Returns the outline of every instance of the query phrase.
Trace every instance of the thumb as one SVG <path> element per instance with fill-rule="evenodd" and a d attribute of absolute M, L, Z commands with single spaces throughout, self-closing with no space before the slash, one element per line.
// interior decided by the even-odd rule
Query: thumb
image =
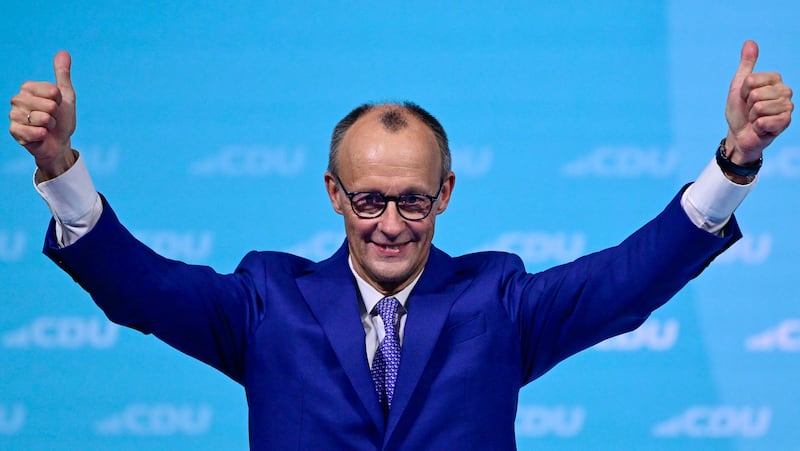
<path fill-rule="evenodd" d="M 740 62 L 735 75 L 731 84 L 732 87 L 736 87 L 741 86 L 746 77 L 753 72 L 758 56 L 759 49 L 757 44 L 753 40 L 749 40 L 744 43 L 741 51 Z"/>
<path fill-rule="evenodd" d="M 71 66 L 71 55 L 66 51 L 61 50 L 55 55 L 53 63 L 57 87 L 62 91 L 62 95 L 74 95 L 70 72 Z"/>

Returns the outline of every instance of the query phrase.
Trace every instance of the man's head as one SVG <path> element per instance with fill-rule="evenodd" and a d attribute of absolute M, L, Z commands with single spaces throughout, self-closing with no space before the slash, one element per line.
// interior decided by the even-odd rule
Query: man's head
<path fill-rule="evenodd" d="M 445 132 L 437 120 L 423 109 L 411 103 L 391 104 L 363 105 L 355 109 L 337 124 L 332 137 L 328 171 L 325 175 L 326 188 L 335 211 L 343 215 L 351 259 L 356 272 L 378 290 L 387 294 L 396 292 L 408 285 L 423 269 L 427 261 L 434 232 L 436 216 L 447 208 L 456 178 L 450 169 L 450 155 Z M 384 196 L 389 198 L 385 209 L 379 216 L 365 219 L 363 210 L 356 214 L 347 193 L 375 192 L 381 195 L 367 197 L 367 203 Z M 421 219 L 422 213 L 412 211 L 416 202 L 427 204 L 433 198 L 430 214 Z M 402 197 L 404 217 L 393 198 L 412 194 L 423 195 Z"/>

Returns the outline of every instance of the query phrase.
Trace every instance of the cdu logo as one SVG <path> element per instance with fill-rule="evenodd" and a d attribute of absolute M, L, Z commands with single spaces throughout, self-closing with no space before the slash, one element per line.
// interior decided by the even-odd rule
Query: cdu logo
<path fill-rule="evenodd" d="M 635 330 L 606 340 L 594 346 L 594 349 L 602 351 L 619 351 L 624 352 L 628 351 L 645 350 L 660 352 L 667 351 L 673 348 L 678 338 L 679 332 L 679 322 L 674 319 L 670 319 L 663 321 L 653 319 L 646 322 Z"/>
<path fill-rule="evenodd" d="M 480 250 L 494 250 L 510 252 L 519 255 L 526 263 L 535 264 L 550 262 L 561 263 L 571 261 L 583 255 L 586 247 L 586 236 L 581 233 L 568 234 L 563 232 L 551 233 L 533 231 L 535 232 L 508 232 L 501 235 L 494 241 L 481 246 Z"/>
<path fill-rule="evenodd" d="M 217 153 L 191 163 L 189 167 L 189 174 L 199 176 L 219 175 L 234 176 L 262 176 L 273 174 L 288 176 L 300 173 L 305 165 L 305 151 L 301 148 L 289 149 L 264 146 L 238 146 L 233 145 L 224 147 Z"/>
<path fill-rule="evenodd" d="M 467 147 L 452 148 L 452 162 L 453 170 L 458 176 L 465 175 L 471 177 L 480 177 L 485 175 L 490 171 L 493 160 L 493 153 L 491 148 L 487 147 L 483 147 L 478 149 Z"/>
<path fill-rule="evenodd" d="M 140 240 L 157 253 L 168 258 L 180 260 L 197 261 L 202 261 L 210 256 L 213 248 L 214 235 L 210 231 L 192 232 L 191 231 L 183 232 L 171 230 L 146 230 L 144 231 L 136 231 L 135 234 Z"/>
<path fill-rule="evenodd" d="M 341 245 L 344 238 L 342 232 L 324 231 L 320 231 L 311 236 L 308 240 L 297 243 L 286 249 L 287 252 L 307 258 L 311 260 L 318 261 L 326 258 L 333 254 Z"/>
<path fill-rule="evenodd" d="M 759 333 L 748 338 L 745 343 L 745 347 L 748 351 L 755 352 L 783 351 L 786 352 L 800 352 L 800 319 L 792 318 L 783 321 L 776 326 Z"/>
<path fill-rule="evenodd" d="M 601 146 L 581 158 L 565 164 L 561 169 L 562 174 L 569 177 L 588 177 L 592 176 L 629 178 L 645 176 L 661 178 L 674 174 L 677 168 L 678 160 L 678 154 L 674 151 L 662 151 L 655 148 L 645 149 L 634 147 Z"/>
<path fill-rule="evenodd" d="M 518 408 L 515 426 L 517 436 L 540 437 L 546 436 L 571 437 L 578 435 L 582 430 L 585 422 L 586 412 L 584 408 L 580 406 L 571 407 L 561 406 L 553 406 L 523 405 Z"/>
<path fill-rule="evenodd" d="M 18 231 L 0 230 L 0 262 L 14 262 L 20 260 L 24 254 L 26 242 L 26 236 L 24 232 Z"/>
<path fill-rule="evenodd" d="M 212 418 L 212 409 L 206 405 L 193 406 L 187 405 L 177 405 L 165 403 L 150 404 L 136 403 L 126 406 L 124 410 L 109 417 L 95 422 L 94 427 L 95 434 L 103 436 L 112 435 L 156 436 L 185 435 L 198 435 L 206 433 L 210 426 Z"/>
<path fill-rule="evenodd" d="M 761 264 L 767 261 L 771 253 L 773 240 L 771 234 L 765 233 L 755 236 L 744 236 L 727 250 L 716 258 L 716 261 L 720 263 L 739 263 L 753 265 Z"/>
<path fill-rule="evenodd" d="M 106 349 L 111 347 L 117 342 L 119 326 L 100 318 L 62 317 L 37 317 L 31 324 L 5 333 L 2 338 L 3 347 L 11 349 L 26 349 L 30 348 L 51 349 L 63 349 L 72 350 L 84 348 Z"/>
<path fill-rule="evenodd" d="M 685 437 L 696 438 L 732 438 L 736 437 L 747 438 L 761 437 L 767 433 L 770 427 L 772 413 L 771 409 L 764 407 L 756 408 L 748 406 L 740 407 L 724 405 L 720 406 L 691 406 L 685 412 L 678 416 L 655 425 L 652 430 L 653 436 L 663 438 Z"/>
<path fill-rule="evenodd" d="M 23 404 L 19 403 L 16 403 L 11 406 L 4 404 L 0 404 L 0 435 L 15 435 L 23 429 L 25 425 L 27 414 L 27 410 Z"/>

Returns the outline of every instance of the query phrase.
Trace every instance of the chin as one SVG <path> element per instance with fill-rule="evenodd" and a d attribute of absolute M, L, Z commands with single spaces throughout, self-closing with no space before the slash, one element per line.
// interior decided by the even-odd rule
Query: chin
<path fill-rule="evenodd" d="M 406 268 L 391 270 L 381 270 L 374 268 L 378 270 L 372 272 L 374 280 L 382 286 L 385 287 L 396 287 L 407 284 L 415 275 L 414 269 Z"/>

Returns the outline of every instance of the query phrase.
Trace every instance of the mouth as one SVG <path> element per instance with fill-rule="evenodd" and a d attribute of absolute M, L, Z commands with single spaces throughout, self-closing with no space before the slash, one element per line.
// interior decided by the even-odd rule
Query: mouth
<path fill-rule="evenodd" d="M 374 243 L 381 252 L 382 253 L 388 255 L 397 255 L 401 253 L 405 245 L 397 244 L 382 244 Z"/>

